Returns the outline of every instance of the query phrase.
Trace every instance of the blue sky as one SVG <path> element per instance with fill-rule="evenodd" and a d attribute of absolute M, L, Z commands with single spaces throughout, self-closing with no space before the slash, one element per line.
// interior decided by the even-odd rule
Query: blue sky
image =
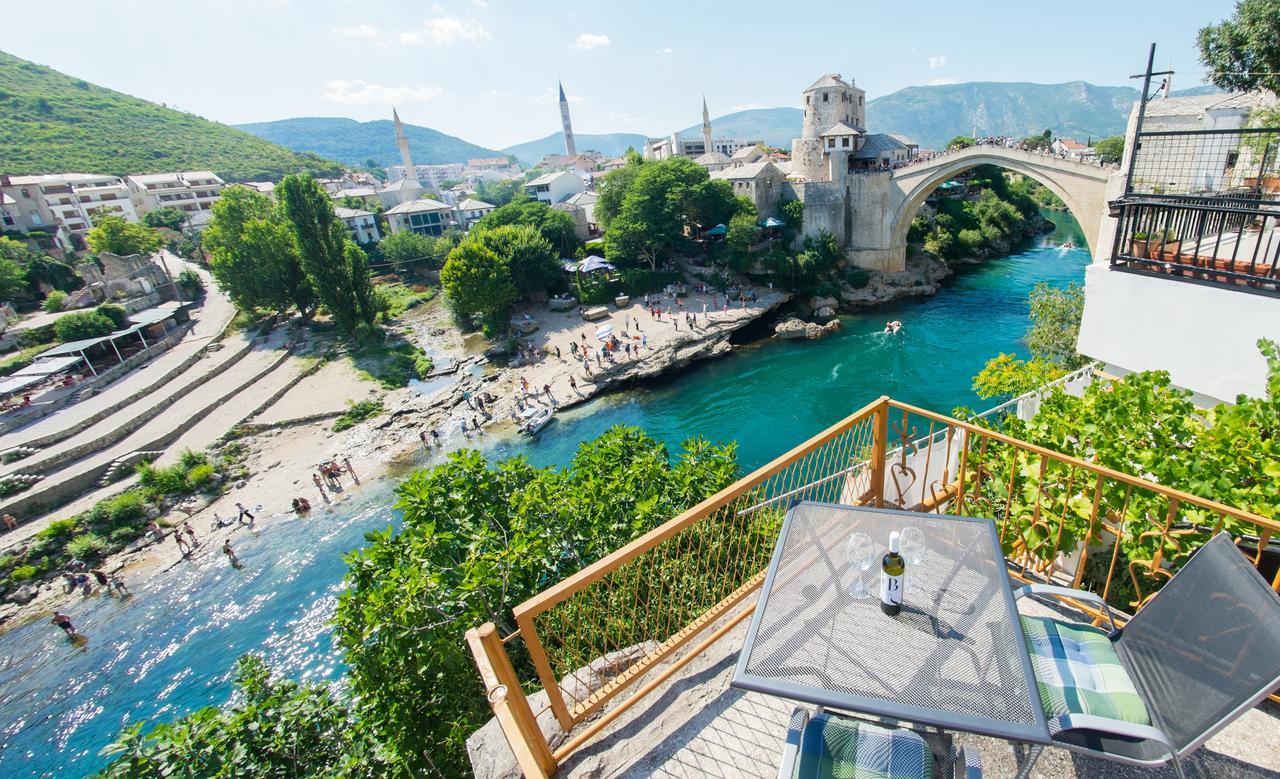
<path fill-rule="evenodd" d="M 1175 88 L 1202 84 L 1194 43 L 1196 29 L 1231 15 L 1230 0 L 1089 3 L 955 2 L 698 3 L 693 0 L 632 3 L 543 0 L 442 0 L 436 3 L 371 0 L 103 0 L 45 0 L 6 4 L 0 23 L 0 49 L 108 87 L 232 124 L 300 116 L 345 116 L 363 120 L 389 117 L 393 101 L 404 119 L 495 148 L 543 136 L 559 128 L 554 92 L 557 75 L 564 79 L 577 132 L 665 133 L 698 122 L 704 91 L 713 117 L 743 108 L 799 105 L 801 90 L 826 71 L 854 78 L 871 99 L 910 85 L 973 81 L 1088 82 L 1103 85 L 1123 84 L 1144 66 L 1148 43 L 1158 42 L 1157 64 L 1175 69 Z"/>

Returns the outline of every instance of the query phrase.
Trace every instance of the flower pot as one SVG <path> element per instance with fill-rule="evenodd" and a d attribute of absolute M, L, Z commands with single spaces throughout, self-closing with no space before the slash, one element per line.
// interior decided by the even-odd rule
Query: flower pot
<path fill-rule="evenodd" d="M 1162 260 L 1169 256 L 1176 256 L 1179 252 L 1181 243 L 1180 240 L 1172 239 L 1166 240 L 1162 243 L 1157 239 L 1153 239 L 1149 241 L 1150 255 L 1150 259 L 1157 260 Z"/>
<path fill-rule="evenodd" d="M 1146 258 L 1149 253 L 1149 248 L 1151 241 L 1147 239 L 1133 239 L 1130 243 L 1130 247 L 1129 256 L 1137 258 Z"/>

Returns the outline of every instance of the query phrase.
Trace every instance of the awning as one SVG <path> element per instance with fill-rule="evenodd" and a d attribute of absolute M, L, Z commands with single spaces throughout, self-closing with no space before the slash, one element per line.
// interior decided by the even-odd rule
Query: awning
<path fill-rule="evenodd" d="M 79 354 L 96 345 L 115 340 L 119 338 L 133 334 L 144 329 L 150 325 L 134 324 L 127 328 L 116 331 L 104 336 L 65 343 L 51 348 L 37 356 L 41 359 L 72 354 Z"/>
<path fill-rule="evenodd" d="M 131 324 L 148 327 L 173 317 L 183 305 L 174 301 L 137 312 L 127 317 Z"/>
<path fill-rule="evenodd" d="M 41 359 L 14 373 L 10 376 L 49 376 L 60 372 L 80 362 L 83 358 L 77 355 Z"/>
<path fill-rule="evenodd" d="M 613 332 L 613 325 L 603 325 L 597 329 L 596 334 L 597 339 L 604 340 L 611 336 Z"/>
<path fill-rule="evenodd" d="M 717 225 L 705 231 L 703 235 L 712 236 L 724 236 L 727 232 L 727 227 L 723 224 L 717 224 Z"/>
<path fill-rule="evenodd" d="M 608 262 L 603 258 L 595 255 L 591 255 L 584 259 L 578 268 L 582 272 L 593 272 L 599 270 L 611 270 L 616 269 L 614 265 Z"/>
<path fill-rule="evenodd" d="M 11 376 L 0 380 L 0 396 L 7 396 L 15 394 L 45 381 L 46 377 L 42 376 Z"/>

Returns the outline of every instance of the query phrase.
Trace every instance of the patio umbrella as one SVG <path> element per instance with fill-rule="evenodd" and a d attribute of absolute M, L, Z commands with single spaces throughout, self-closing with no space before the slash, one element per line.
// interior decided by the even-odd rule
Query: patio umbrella
<path fill-rule="evenodd" d="M 768 228 L 775 228 L 782 227 L 786 224 L 782 221 L 772 217 L 769 217 L 759 223 L 762 226 Z"/>
<path fill-rule="evenodd" d="M 579 266 L 579 271 L 588 273 L 600 270 L 612 270 L 616 267 L 603 258 L 595 255 L 591 255 L 584 259 Z"/>
<path fill-rule="evenodd" d="M 597 339 L 603 341 L 613 334 L 613 325 L 603 325 L 597 329 L 596 334 Z"/>
<path fill-rule="evenodd" d="M 722 223 L 715 226 L 705 231 L 704 235 L 709 236 L 724 236 L 727 232 L 727 227 Z"/>
<path fill-rule="evenodd" d="M 579 270 L 579 264 L 575 261 L 567 259 L 561 259 L 564 271 L 572 273 Z"/>

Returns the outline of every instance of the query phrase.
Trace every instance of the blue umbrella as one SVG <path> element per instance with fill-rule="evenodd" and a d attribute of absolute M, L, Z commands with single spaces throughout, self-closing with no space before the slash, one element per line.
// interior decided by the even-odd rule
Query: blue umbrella
<path fill-rule="evenodd" d="M 776 228 L 785 226 L 784 222 L 773 217 L 769 217 L 761 221 L 759 224 L 764 227 L 769 228 Z"/>
<path fill-rule="evenodd" d="M 727 227 L 723 224 L 717 224 L 717 225 L 705 231 L 703 235 L 710 236 L 724 236 L 727 232 Z"/>

